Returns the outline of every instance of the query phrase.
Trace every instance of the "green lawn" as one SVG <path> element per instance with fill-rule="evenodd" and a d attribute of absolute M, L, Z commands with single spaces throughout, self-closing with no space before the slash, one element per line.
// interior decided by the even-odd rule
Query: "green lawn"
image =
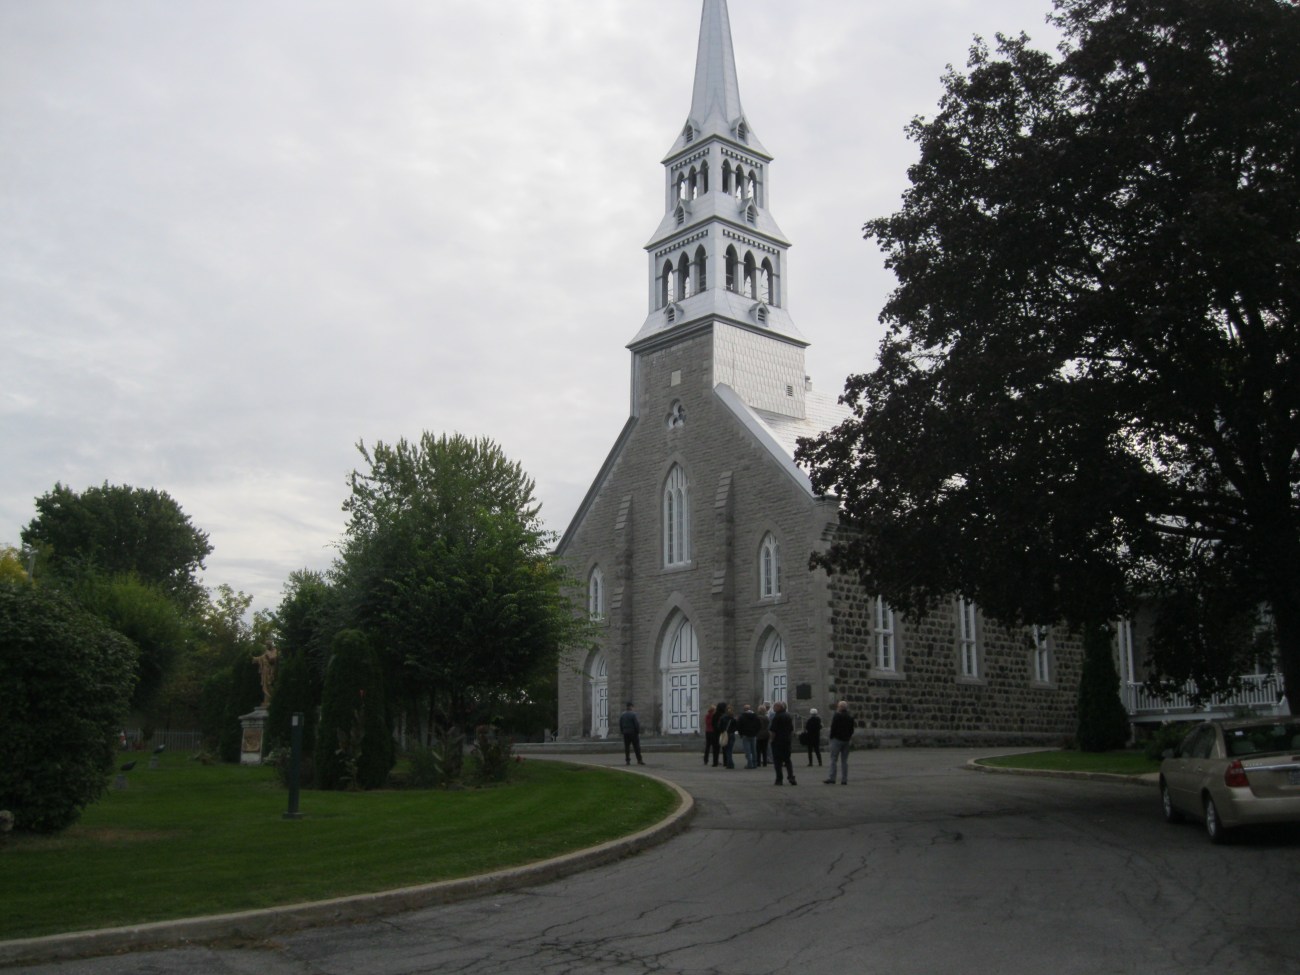
<path fill-rule="evenodd" d="M 652 779 L 601 769 L 543 761 L 523 761 L 509 785 L 456 791 L 301 792 L 301 820 L 284 820 L 288 797 L 271 768 L 197 764 L 182 754 L 169 754 L 154 771 L 143 760 L 128 776 L 128 788 L 110 793 L 86 810 L 78 824 L 58 836 L 11 835 L 0 853 L 0 940 L 264 907 L 445 880 L 538 860 L 631 833 L 660 820 L 678 805 L 676 793 Z"/>
<path fill-rule="evenodd" d="M 1141 751 L 1117 751 L 1098 753 L 1058 750 L 980 759 L 978 763 L 989 766 L 1060 771 L 1074 771 L 1133 775 L 1158 771 L 1160 762 L 1147 759 Z"/>

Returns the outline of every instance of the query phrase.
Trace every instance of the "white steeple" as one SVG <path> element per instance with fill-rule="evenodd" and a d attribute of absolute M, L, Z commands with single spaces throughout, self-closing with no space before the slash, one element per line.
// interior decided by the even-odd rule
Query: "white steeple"
<path fill-rule="evenodd" d="M 804 380 L 802 351 L 807 344 L 789 314 L 785 271 L 789 243 L 769 212 L 768 172 L 772 157 L 756 138 L 742 110 L 726 0 L 703 0 L 690 116 L 663 162 L 665 169 L 665 213 L 646 248 L 649 256 L 649 315 L 629 346 L 634 354 L 671 344 L 681 338 L 711 327 L 717 342 L 726 346 L 715 355 L 715 363 L 731 363 L 729 374 L 715 370 L 715 381 L 729 385 L 752 406 L 802 417 Z M 783 364 L 773 370 L 773 359 Z"/>

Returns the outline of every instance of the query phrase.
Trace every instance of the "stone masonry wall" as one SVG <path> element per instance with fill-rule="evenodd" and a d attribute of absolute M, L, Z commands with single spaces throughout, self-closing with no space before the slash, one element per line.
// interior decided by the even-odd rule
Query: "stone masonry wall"
<path fill-rule="evenodd" d="M 874 602 L 852 578 L 839 574 L 831 580 L 833 635 L 832 678 L 836 695 L 847 701 L 858 725 L 858 735 L 867 745 L 964 744 L 1061 744 L 1074 736 L 1083 647 L 1077 638 L 1057 628 L 1050 634 L 1051 665 L 1050 682 L 1036 682 L 1030 631 L 1001 627 L 979 615 L 976 627 L 981 676 L 974 680 L 961 676 L 955 603 L 943 604 L 915 624 L 895 616 L 895 672 L 881 672 L 876 666 Z"/>

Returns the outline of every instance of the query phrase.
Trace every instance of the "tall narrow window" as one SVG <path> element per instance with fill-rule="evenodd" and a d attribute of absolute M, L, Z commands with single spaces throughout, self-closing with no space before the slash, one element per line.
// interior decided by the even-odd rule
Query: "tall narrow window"
<path fill-rule="evenodd" d="M 762 263 L 760 274 L 760 296 L 762 300 L 770 304 L 777 304 L 773 266 L 770 260 L 765 258 Z"/>
<path fill-rule="evenodd" d="M 660 282 L 660 306 L 664 307 L 677 299 L 674 285 L 674 268 L 671 261 L 667 261 L 663 267 Z"/>
<path fill-rule="evenodd" d="M 674 465 L 665 484 L 663 503 L 664 564 L 668 566 L 681 565 L 689 562 L 689 500 L 687 478 L 680 466 Z"/>
<path fill-rule="evenodd" d="M 688 197 L 688 181 L 685 174 L 679 174 L 677 182 L 677 196 L 679 200 L 686 200 Z"/>
<path fill-rule="evenodd" d="M 709 190 L 708 179 L 709 168 L 707 162 L 702 162 L 699 174 L 699 192 L 702 194 L 707 194 Z"/>
<path fill-rule="evenodd" d="M 688 298 L 694 293 L 690 261 L 686 254 L 682 254 L 678 262 L 677 277 L 679 291 L 682 298 Z"/>
<path fill-rule="evenodd" d="M 701 292 L 707 289 L 706 258 L 705 249 L 701 246 L 696 249 L 694 257 L 694 269 L 696 285 L 696 293 Z"/>
<path fill-rule="evenodd" d="M 1031 634 L 1033 645 L 1033 669 L 1035 682 L 1045 684 L 1052 682 L 1050 650 L 1048 640 L 1049 628 L 1045 626 L 1034 625 L 1031 630 Z"/>
<path fill-rule="evenodd" d="M 755 261 L 752 253 L 747 253 L 744 260 L 744 274 L 743 293 L 745 297 L 754 298 L 756 294 L 756 270 Z"/>
<path fill-rule="evenodd" d="M 882 671 L 894 673 L 897 669 L 894 616 L 892 608 L 879 596 L 875 598 L 874 613 L 874 622 L 876 653 L 876 668 Z"/>
<path fill-rule="evenodd" d="M 589 578 L 589 587 L 588 598 L 590 619 L 601 620 L 605 618 L 605 588 L 603 572 L 598 565 L 592 569 Z"/>
<path fill-rule="evenodd" d="M 760 598 L 774 598 L 780 595 L 781 589 L 779 547 L 778 542 L 772 534 L 768 532 L 762 540 L 759 560 Z"/>
<path fill-rule="evenodd" d="M 726 252 L 725 259 L 725 286 L 728 291 L 736 292 L 738 288 L 737 280 L 738 266 L 738 257 L 734 247 L 729 246 Z"/>
<path fill-rule="evenodd" d="M 744 198 L 744 187 L 745 179 L 743 169 L 738 165 L 735 170 L 734 177 L 733 194 L 738 201 Z"/>
<path fill-rule="evenodd" d="M 958 645 L 961 676 L 974 679 L 980 676 L 976 630 L 975 603 L 959 597 L 956 605 L 958 617 Z"/>
<path fill-rule="evenodd" d="M 724 161 L 722 172 L 722 193 L 731 194 L 732 180 L 732 168 L 729 161 Z"/>

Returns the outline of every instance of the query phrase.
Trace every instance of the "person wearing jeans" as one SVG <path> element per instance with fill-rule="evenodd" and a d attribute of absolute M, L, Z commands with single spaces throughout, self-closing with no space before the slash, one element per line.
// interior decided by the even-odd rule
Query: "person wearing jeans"
<path fill-rule="evenodd" d="M 834 784 L 836 776 L 837 759 L 840 764 L 840 785 L 847 784 L 848 753 L 855 726 L 855 722 L 849 713 L 846 701 L 840 701 L 832 718 L 829 731 L 830 749 L 830 757 L 828 771 L 828 777 L 824 780 L 825 784 Z"/>

